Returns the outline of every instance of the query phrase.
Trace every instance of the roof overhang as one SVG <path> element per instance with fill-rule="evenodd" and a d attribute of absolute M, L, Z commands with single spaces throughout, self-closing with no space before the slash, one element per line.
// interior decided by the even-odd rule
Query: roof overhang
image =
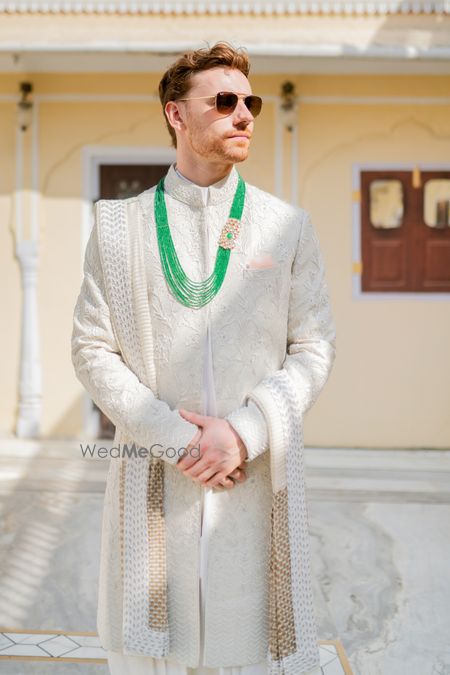
<path fill-rule="evenodd" d="M 252 60 L 252 73 L 277 72 L 432 73 L 450 73 L 450 16 L 444 13 L 348 15 L 286 13 L 277 15 L 241 13 L 238 18 L 229 12 L 219 18 L 216 14 L 120 13 L 81 12 L 73 14 L 56 11 L 52 13 L 11 12 L 0 15 L 0 70 L 12 72 L 37 71 L 126 71 L 159 72 L 179 54 L 223 40 L 246 49 Z M 406 3 L 406 5 L 427 5 L 430 10 L 446 3 Z M 375 5 L 362 1 L 348 5 Z M 322 6 L 343 3 L 315 3 Z M 99 8 L 100 2 L 90 4 Z M 244 2 L 234 4 L 244 7 Z M 86 7 L 89 3 L 78 3 Z"/>
<path fill-rule="evenodd" d="M 110 13 L 133 14 L 186 14 L 202 15 L 207 14 L 216 15 L 232 14 L 277 15 L 283 14 L 356 15 L 415 14 L 444 14 L 450 12 L 450 0 L 271 0 L 127 0 L 0 0 L 0 13 L 63 13 L 106 14 Z"/>

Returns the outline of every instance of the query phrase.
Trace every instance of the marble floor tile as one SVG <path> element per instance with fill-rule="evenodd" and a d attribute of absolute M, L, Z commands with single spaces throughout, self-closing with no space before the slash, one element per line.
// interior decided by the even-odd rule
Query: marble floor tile
<path fill-rule="evenodd" d="M 305 461 L 315 603 L 319 635 L 324 641 L 340 640 L 354 675 L 450 675 L 450 451 L 306 448 Z M 41 629 L 57 651 L 61 645 L 56 632 L 96 633 L 96 609 L 101 517 L 107 461 L 81 458 L 76 442 L 14 442 L 0 439 L 0 503 L 1 519 L 0 542 L 0 626 L 8 630 L 0 634 L 0 655 L 13 646 L 8 634 L 24 629 Z M 31 673 L 50 675 L 107 673 L 104 663 L 60 663 L 57 673 L 43 662 L 0 660 L 0 675 L 25 675 Z M 321 644 L 322 675 L 334 675 L 346 660 L 332 643 Z M 78 654 L 98 653 L 94 636 L 85 635 L 77 641 Z M 20 650 L 34 650 L 40 643 L 32 635 L 20 641 Z"/>
<path fill-rule="evenodd" d="M 58 668 L 58 673 L 63 671 L 66 663 L 84 665 L 84 673 L 96 672 L 95 668 L 91 669 L 94 661 L 106 667 L 107 662 L 105 652 L 101 646 L 98 636 L 90 636 L 73 634 L 47 634 L 36 632 L 23 632 L 19 633 L 5 632 L 0 632 L 0 637 L 8 639 L 8 645 L 0 649 L 0 673 L 4 664 L 8 669 L 8 673 L 27 672 L 27 667 L 32 667 L 45 661 L 50 668 Z M 319 646 L 321 675 L 351 675 L 350 670 L 345 668 L 339 657 L 339 653 L 343 653 L 343 647 L 339 643 L 339 652 L 334 644 L 327 643 Z M 88 640 L 89 645 L 85 646 Z"/>

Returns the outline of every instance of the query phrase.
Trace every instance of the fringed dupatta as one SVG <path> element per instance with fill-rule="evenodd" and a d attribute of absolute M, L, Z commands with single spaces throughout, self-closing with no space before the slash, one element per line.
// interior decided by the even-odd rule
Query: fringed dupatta
<path fill-rule="evenodd" d="M 128 654 L 139 654 L 163 657 L 169 655 L 169 630 L 167 600 L 167 582 L 164 508 L 164 461 L 154 457 L 129 456 L 120 460 L 120 499 L 119 512 L 123 593 L 123 653 Z M 99 248 L 113 328 L 125 362 L 158 397 L 153 354 L 153 344 L 142 233 L 139 215 L 140 206 L 138 200 L 125 203 L 121 200 L 112 203 L 108 200 L 97 202 L 96 207 L 108 212 L 97 214 L 96 221 L 99 225 Z M 116 440 L 132 449 L 134 440 L 116 436 Z"/>
<path fill-rule="evenodd" d="M 263 379 L 250 396 L 260 407 L 268 423 L 270 446 L 271 479 L 273 492 L 271 516 L 269 599 L 269 641 L 267 657 L 269 674 L 298 675 L 319 665 L 320 661 L 312 588 L 308 518 L 304 474 L 303 418 L 298 397 L 286 370 L 281 370 Z"/>
<path fill-rule="evenodd" d="M 312 593 L 308 521 L 304 476 L 302 415 L 296 392 L 286 371 L 281 370 L 261 380 L 250 396 L 262 409 L 269 427 L 272 492 L 270 562 L 268 584 L 269 608 L 269 641 L 267 659 L 269 675 L 297 675 L 320 664 Z M 160 657 L 168 656 L 170 647 L 167 597 L 166 542 L 164 510 L 164 461 L 158 458 L 132 457 L 120 459 L 120 518 L 121 564 L 123 587 L 123 650 L 125 654 L 139 654 Z M 96 203 L 96 208 L 108 210 L 103 217 L 98 213 L 99 248 L 113 328 L 125 362 L 157 396 L 150 312 L 147 293 L 147 281 L 138 201 L 125 202 L 104 200 Z M 133 439 L 115 437 L 117 441 L 133 446 Z"/>

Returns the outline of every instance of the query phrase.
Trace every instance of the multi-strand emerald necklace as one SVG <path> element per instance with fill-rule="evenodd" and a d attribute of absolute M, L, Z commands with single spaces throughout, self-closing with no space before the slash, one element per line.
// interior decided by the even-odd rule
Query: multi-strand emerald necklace
<path fill-rule="evenodd" d="M 175 249 L 169 226 L 164 194 L 164 176 L 158 183 L 155 195 L 154 209 L 160 258 L 165 277 L 169 287 L 176 298 L 183 304 L 189 307 L 200 308 L 212 300 L 220 289 L 226 273 L 231 250 L 235 247 L 235 242 L 239 233 L 241 216 L 243 211 L 245 198 L 245 183 L 238 171 L 238 182 L 228 218 L 220 234 L 214 268 L 209 277 L 202 281 L 191 280 L 184 272 Z"/>

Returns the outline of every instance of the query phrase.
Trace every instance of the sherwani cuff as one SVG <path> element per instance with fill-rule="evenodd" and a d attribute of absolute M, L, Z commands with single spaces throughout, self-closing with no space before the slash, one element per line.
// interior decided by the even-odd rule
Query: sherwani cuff
<path fill-rule="evenodd" d="M 174 414 L 174 424 L 171 430 L 172 434 L 177 440 L 177 446 L 175 450 L 173 458 L 170 453 L 166 452 L 165 455 L 164 460 L 171 464 L 176 465 L 177 463 L 184 455 L 180 454 L 181 448 L 185 449 L 193 439 L 197 432 L 199 427 L 195 424 L 190 422 L 184 418 L 175 409 Z"/>
<path fill-rule="evenodd" d="M 225 418 L 231 425 L 239 435 L 247 448 L 247 457 L 244 462 L 250 462 L 261 454 L 268 450 L 269 446 L 269 437 L 267 423 L 264 415 L 257 404 L 250 400 L 247 405 L 244 405 L 232 411 Z"/>

